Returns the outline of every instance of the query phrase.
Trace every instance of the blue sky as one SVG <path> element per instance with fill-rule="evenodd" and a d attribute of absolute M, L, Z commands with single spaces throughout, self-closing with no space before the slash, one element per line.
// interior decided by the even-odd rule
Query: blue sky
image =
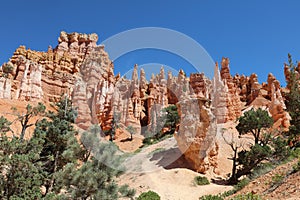
<path fill-rule="evenodd" d="M 49 45 L 56 46 L 58 37 L 61 30 L 68 32 L 80 32 L 89 33 L 96 32 L 99 36 L 99 43 L 113 35 L 126 30 L 141 27 L 163 27 L 178 31 L 187 35 L 195 40 L 204 47 L 214 61 L 220 61 L 223 56 L 230 58 L 232 75 L 236 73 L 249 75 L 254 72 L 258 74 L 260 82 L 266 81 L 268 73 L 271 72 L 285 85 L 283 73 L 283 63 L 287 61 L 287 54 L 291 53 L 295 61 L 300 58 L 300 28 L 299 24 L 300 16 L 300 2 L 296 0 L 281 1 L 277 0 L 263 1 L 253 0 L 249 1 L 231 0 L 227 1 L 205 0 L 184 1 L 154 0 L 150 1 L 124 0 L 113 0 L 101 1 L 97 0 L 75 1 L 63 1 L 12 0 L 1 2 L 0 23 L 1 30 L 0 57 L 0 63 L 6 62 L 20 44 L 32 49 L 46 51 Z M 189 67 L 190 63 L 179 57 L 163 51 L 146 50 L 129 53 L 115 61 L 115 72 L 125 73 L 136 63 L 140 65 L 147 63 L 161 63 L 177 69 L 184 68 L 188 73 L 192 71 Z"/>

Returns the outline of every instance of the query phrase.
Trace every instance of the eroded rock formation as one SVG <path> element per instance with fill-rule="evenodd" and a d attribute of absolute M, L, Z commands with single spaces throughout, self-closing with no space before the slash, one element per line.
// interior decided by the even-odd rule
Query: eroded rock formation
<path fill-rule="evenodd" d="M 202 73 L 192 73 L 188 78 L 184 71 L 180 69 L 177 76 L 170 72 L 166 74 L 162 66 L 158 75 L 152 75 L 151 79 L 147 81 L 145 71 L 140 68 L 140 77 L 138 77 L 139 70 L 137 65 L 134 66 L 131 81 L 118 75 L 114 76 L 114 65 L 109 56 L 102 45 L 97 45 L 98 38 L 97 34 L 61 33 L 58 39 L 58 46 L 54 48 L 49 47 L 47 52 L 34 51 L 21 46 L 15 52 L 11 59 L 3 65 L 0 74 L 0 98 L 13 99 L 24 101 L 38 101 L 53 102 L 58 100 L 62 94 L 71 97 L 74 104 L 78 109 L 77 125 L 85 130 L 93 124 L 99 124 L 105 131 L 111 129 L 113 119 L 118 116 L 121 129 L 132 125 L 139 134 L 148 131 L 157 131 L 161 110 L 171 104 L 177 104 L 181 119 L 179 131 L 175 136 L 179 147 L 187 159 L 197 171 L 204 172 L 217 166 L 216 159 L 218 147 L 215 141 L 217 123 L 224 123 L 235 120 L 242 114 L 242 110 L 250 106 L 267 108 L 275 121 L 275 128 L 282 127 L 288 129 L 290 117 L 285 110 L 284 98 L 279 82 L 272 74 L 268 75 L 267 83 L 259 84 L 256 74 L 252 74 L 248 77 L 243 75 L 230 76 L 229 58 L 222 58 L 221 69 L 216 62 L 214 78 L 211 80 Z M 289 68 L 285 66 L 284 71 L 287 81 L 290 77 Z M 11 66 L 12 70 L 8 72 L 4 70 L 4 66 Z M 296 68 L 300 73 L 300 63 Z"/>
<path fill-rule="evenodd" d="M 218 146 L 216 142 L 217 126 L 216 120 L 213 114 L 210 109 L 209 100 L 205 98 L 191 98 L 187 97 L 177 103 L 180 116 L 180 127 L 178 132 L 174 135 L 177 141 L 179 148 L 184 155 L 186 159 L 191 165 L 195 170 L 201 173 L 205 173 L 209 168 L 216 168 L 217 164 L 216 160 L 217 158 Z"/>
<path fill-rule="evenodd" d="M 228 119 L 228 106 L 227 104 L 229 97 L 227 84 L 224 83 L 221 78 L 220 73 L 217 62 L 216 64 L 214 73 L 214 77 L 212 83 L 212 92 L 211 97 L 212 101 L 212 105 L 215 117 L 216 117 L 217 123 L 225 123 Z"/>
<path fill-rule="evenodd" d="M 228 98 L 226 99 L 227 103 L 228 115 L 226 121 L 235 120 L 241 115 L 242 105 L 241 101 L 239 96 L 240 90 L 234 82 L 234 81 L 230 73 L 229 63 L 229 59 L 227 58 L 222 58 L 221 67 L 221 72 L 220 70 L 221 77 L 224 82 L 227 86 L 228 90 Z"/>
<path fill-rule="evenodd" d="M 27 49 L 23 46 L 20 46 L 14 53 L 14 54 L 7 64 L 11 65 L 13 68 L 11 84 L 11 98 L 16 99 L 32 101 L 38 100 L 49 101 L 55 101 L 63 94 L 70 94 L 73 87 L 76 81 L 76 76 L 78 75 L 80 67 L 86 57 L 94 48 L 98 39 L 97 34 L 80 34 L 76 33 L 68 34 L 62 31 L 58 40 L 59 44 L 54 50 L 50 46 L 47 52 L 40 52 Z"/>
<path fill-rule="evenodd" d="M 291 79 L 291 75 L 290 66 L 285 63 L 284 66 L 284 73 L 286 81 L 286 82 L 289 83 Z M 295 78 L 299 80 L 299 79 L 300 75 L 300 62 L 298 62 L 296 67 L 295 70 Z M 290 89 L 290 85 L 288 84 L 287 86 L 288 89 Z M 299 81 L 299 85 L 300 85 L 300 81 Z"/>
<path fill-rule="evenodd" d="M 278 81 L 274 81 L 271 85 L 271 102 L 269 105 L 269 111 L 271 114 L 274 121 L 275 122 L 273 127 L 276 128 L 282 128 L 286 131 L 287 131 L 290 125 L 290 122 L 291 118 L 289 114 L 285 109 L 286 109 L 286 106 L 284 102 L 283 98 L 281 94 L 279 82 Z"/>

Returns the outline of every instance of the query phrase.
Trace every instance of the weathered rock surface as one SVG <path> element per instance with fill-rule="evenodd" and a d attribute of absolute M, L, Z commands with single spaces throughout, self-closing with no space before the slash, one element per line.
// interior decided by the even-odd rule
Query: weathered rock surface
<path fill-rule="evenodd" d="M 272 117 L 274 120 L 274 128 L 282 128 L 286 131 L 287 131 L 290 125 L 290 122 L 291 118 L 288 112 L 286 110 L 285 112 L 286 106 L 283 99 L 283 98 L 281 94 L 279 82 L 277 80 L 276 82 L 274 81 L 275 82 L 271 84 L 271 102 L 269 105 L 269 112 L 271 113 Z"/>
<path fill-rule="evenodd" d="M 9 78 L 1 77 L 0 78 L 0 98 L 9 99 L 11 99 L 11 80 Z"/>
<path fill-rule="evenodd" d="M 161 110 L 171 104 L 178 104 L 181 120 L 179 131 L 175 136 L 180 149 L 195 169 L 201 173 L 217 166 L 216 157 L 219 146 L 215 143 L 216 129 L 216 123 L 223 123 L 236 120 L 242 114 L 242 110 L 250 106 L 267 108 L 275 121 L 274 127 L 288 129 L 290 117 L 285 110 L 284 98 L 280 84 L 273 75 L 269 74 L 266 83 L 260 84 L 255 73 L 249 77 L 242 75 L 231 76 L 229 66 L 230 62 L 228 58 L 222 58 L 221 69 L 216 62 L 214 78 L 210 80 L 202 73 L 192 73 L 188 78 L 184 71 L 180 70 L 177 77 L 170 72 L 166 74 L 162 66 L 159 74 L 153 75 L 148 82 L 144 69 L 138 70 L 138 65 L 134 66 L 131 81 L 118 75 L 114 76 L 114 65 L 109 56 L 102 45 L 97 45 L 98 38 L 97 34 L 61 33 L 58 39 L 58 44 L 56 48 L 49 47 L 47 52 L 34 51 L 21 46 L 16 50 L 10 60 L 2 66 L 0 73 L 0 98 L 13 99 L 24 101 L 36 101 L 53 102 L 58 100 L 62 94 L 71 97 L 74 104 L 78 109 L 78 115 L 76 122 L 79 127 L 86 129 L 93 124 L 99 124 L 103 130 L 111 129 L 113 118 L 119 115 L 121 128 L 133 126 L 137 132 L 142 134 L 148 131 L 158 131 L 160 122 L 158 121 L 161 114 Z M 290 74 L 289 69 L 285 66 L 284 71 L 287 81 Z M 12 72 L 7 72 L 2 68 L 7 65 L 12 67 Z M 300 74 L 300 63 L 297 69 Z"/>
<path fill-rule="evenodd" d="M 216 63 L 212 87 L 212 93 L 211 97 L 212 101 L 212 105 L 214 112 L 215 118 L 216 116 L 217 123 L 225 123 L 227 120 L 228 122 L 228 106 L 227 104 L 229 97 L 227 84 L 224 83 L 221 78 L 220 73 L 218 66 L 218 64 Z"/>
<path fill-rule="evenodd" d="M 225 121 L 235 120 L 241 115 L 242 105 L 241 101 L 239 96 L 240 90 L 234 82 L 234 81 L 231 75 L 230 76 L 229 59 L 227 58 L 222 58 L 221 67 L 221 72 L 220 70 L 221 77 L 224 82 L 227 86 L 228 90 L 228 98 L 226 99 L 227 103 L 227 107 L 228 111 L 227 120 Z"/>
<path fill-rule="evenodd" d="M 285 62 L 284 67 L 284 73 L 286 81 L 286 82 L 290 82 L 291 78 L 289 64 L 288 66 Z M 299 81 L 300 73 L 300 62 L 298 62 L 297 67 L 295 69 L 296 76 L 295 79 L 296 77 Z M 290 89 L 290 85 L 288 83 L 287 88 Z M 299 84 L 300 86 L 300 81 Z"/>
<path fill-rule="evenodd" d="M 213 114 L 210 109 L 209 100 L 204 98 L 190 98 L 188 97 L 183 100 L 179 101 L 177 104 L 179 112 L 181 118 L 179 131 L 174 135 L 177 141 L 179 148 L 184 155 L 186 159 L 197 172 L 204 173 L 210 168 L 215 168 L 218 166 L 216 161 L 218 152 L 218 146 L 216 142 L 217 126 L 216 120 Z"/>
<path fill-rule="evenodd" d="M 87 55 L 95 48 L 98 37 L 96 34 L 80 34 L 76 33 L 68 34 L 62 31 L 58 40 L 60 44 L 53 50 L 50 46 L 47 52 L 39 52 L 28 49 L 21 45 L 14 53 L 14 54 L 7 64 L 13 66 L 11 85 L 11 98 L 30 101 L 42 100 L 47 101 L 55 101 L 63 94 L 70 94 L 75 83 L 76 77 L 79 73 L 79 69 Z"/>

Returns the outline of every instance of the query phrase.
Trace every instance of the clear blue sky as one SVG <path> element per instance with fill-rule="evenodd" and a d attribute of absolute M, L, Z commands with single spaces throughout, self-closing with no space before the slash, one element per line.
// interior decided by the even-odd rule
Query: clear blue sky
<path fill-rule="evenodd" d="M 168 1 L 154 0 L 150 1 L 134 0 L 108 0 L 104 1 L 94 0 L 78 1 L 74 0 L 70 1 L 58 0 L 47 1 L 29 0 L 1 1 L 0 32 L 1 39 L 0 48 L 0 63 L 6 62 L 20 44 L 32 49 L 45 51 L 49 45 L 56 46 L 58 37 L 61 30 L 69 32 L 82 32 L 89 33 L 94 32 L 98 34 L 100 42 L 113 35 L 129 29 L 149 26 L 169 28 L 183 33 L 194 39 L 203 46 L 215 61 L 220 61 L 222 56 L 229 57 L 231 61 L 231 74 L 240 73 L 249 75 L 253 72 L 258 73 L 260 82 L 266 81 L 268 72 L 272 72 L 284 86 L 283 63 L 287 61 L 287 54 L 292 53 L 294 60 L 300 59 L 300 1 L 294 0 L 280 1 L 276 0 L 226 1 L 220 0 Z M 175 68 L 184 68 L 189 63 L 166 52 L 151 51 L 130 53 L 122 57 L 115 65 L 115 72 L 124 72 L 126 68 L 131 68 L 135 63 L 140 64 L 152 62 L 157 63 L 164 63 Z"/>

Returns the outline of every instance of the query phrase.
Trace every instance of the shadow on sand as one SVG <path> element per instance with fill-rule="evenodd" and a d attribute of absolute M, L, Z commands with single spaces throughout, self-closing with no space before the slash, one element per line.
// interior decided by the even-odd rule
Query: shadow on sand
<path fill-rule="evenodd" d="M 195 171 L 178 148 L 171 148 L 171 149 L 160 151 L 156 153 L 153 154 L 150 160 L 151 161 L 156 161 L 156 163 L 157 165 L 162 167 L 165 169 L 169 169 L 182 168 L 189 169 Z M 211 179 L 212 183 L 219 185 L 229 185 L 228 180 L 224 179 L 220 179 L 216 178 L 218 179 Z"/>
<path fill-rule="evenodd" d="M 128 138 L 120 140 L 120 142 L 129 142 L 133 141 L 129 136 Z"/>
<path fill-rule="evenodd" d="M 157 165 L 162 167 L 165 169 L 184 168 L 188 169 L 193 170 L 191 166 L 184 156 L 178 148 L 172 148 L 170 149 L 161 151 L 153 154 L 150 160 L 151 161 L 157 161 Z"/>

